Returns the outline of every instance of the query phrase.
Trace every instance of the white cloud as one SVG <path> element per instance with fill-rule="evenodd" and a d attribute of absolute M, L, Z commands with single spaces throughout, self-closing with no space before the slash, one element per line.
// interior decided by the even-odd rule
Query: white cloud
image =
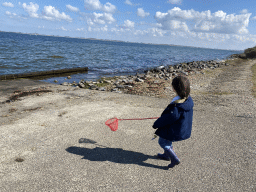
<path fill-rule="evenodd" d="M 116 8 L 116 6 L 112 5 L 112 4 L 108 2 L 103 6 L 102 11 L 105 12 L 111 13 L 115 12 Z"/>
<path fill-rule="evenodd" d="M 79 10 L 79 8 L 71 6 L 72 5 L 66 5 L 67 9 L 71 10 L 69 11 L 78 12 Z"/>
<path fill-rule="evenodd" d="M 2 5 L 6 7 L 14 7 L 14 5 L 10 2 L 4 2 Z"/>
<path fill-rule="evenodd" d="M 130 28 L 134 28 L 135 22 L 129 20 L 125 20 L 124 23 L 124 27 Z"/>
<path fill-rule="evenodd" d="M 102 5 L 99 0 L 84 0 L 85 6 L 86 9 L 99 10 L 102 8 Z"/>
<path fill-rule="evenodd" d="M 77 28 L 76 31 L 84 31 L 84 28 Z"/>
<path fill-rule="evenodd" d="M 92 28 L 91 26 L 88 27 L 88 31 L 90 32 L 94 31 L 92 32 L 107 32 L 108 30 L 108 26 L 106 25 L 103 27 L 96 27 Z"/>
<path fill-rule="evenodd" d="M 106 25 L 103 27 L 101 27 L 101 31 L 106 31 L 104 32 L 108 31 L 108 26 Z"/>
<path fill-rule="evenodd" d="M 44 14 L 42 18 L 48 20 L 53 20 L 51 21 L 58 20 L 65 20 L 71 22 L 72 20 L 72 19 L 68 14 L 67 16 L 64 12 L 60 13 L 58 10 L 51 6 L 44 6 L 44 9 L 43 14 Z"/>
<path fill-rule="evenodd" d="M 256 16 L 255 16 L 250 19 L 252 20 L 256 20 Z"/>
<path fill-rule="evenodd" d="M 34 18 L 38 18 L 40 16 L 37 14 L 38 8 L 39 10 L 39 5 L 35 3 L 35 4 L 31 2 L 30 3 L 28 6 L 26 3 L 23 3 L 22 5 L 23 9 L 28 13 L 30 17 Z"/>
<path fill-rule="evenodd" d="M 115 22 L 115 20 L 112 15 L 111 13 L 96 13 L 94 12 L 92 16 L 92 18 L 87 19 L 87 24 L 90 25 L 94 25 L 94 23 L 99 24 L 106 24 L 106 23 L 110 24 L 114 22 Z"/>
<path fill-rule="evenodd" d="M 232 34 L 248 33 L 247 27 L 249 23 L 250 13 L 240 15 L 236 15 L 232 14 L 228 15 L 222 11 L 218 11 L 214 13 L 211 13 L 210 10 L 201 12 L 196 11 L 192 10 L 182 10 L 178 7 L 174 7 L 174 8 L 170 10 L 166 13 L 156 12 L 155 19 L 162 25 L 162 29 L 167 30 L 182 30 L 186 31 L 189 30 L 194 31 L 212 33 L 210 32 L 217 33 Z"/>
<path fill-rule="evenodd" d="M 66 29 L 66 28 L 62 26 L 63 27 L 57 28 L 56 27 L 57 30 L 70 31 L 72 30 Z"/>
<path fill-rule="evenodd" d="M 126 0 L 124 3 L 128 5 L 133 5 L 130 0 Z"/>
<path fill-rule="evenodd" d="M 64 31 L 68 31 L 68 29 L 66 29 L 62 26 L 60 29 Z"/>
<path fill-rule="evenodd" d="M 149 13 L 144 11 L 143 8 L 138 8 L 137 11 L 137 15 L 143 18 L 148 16 L 151 14 Z"/>
<path fill-rule="evenodd" d="M 6 15 L 11 16 L 16 16 L 17 14 L 16 13 L 12 13 L 8 11 L 6 11 Z"/>
<path fill-rule="evenodd" d="M 239 12 L 242 14 L 247 14 L 248 12 L 248 10 L 247 9 L 243 9 L 243 10 Z"/>
<path fill-rule="evenodd" d="M 182 2 L 182 0 L 169 0 L 168 3 L 175 4 L 181 4 Z"/>
<path fill-rule="evenodd" d="M 108 2 L 104 5 L 101 4 L 99 0 L 84 0 L 85 8 L 91 10 L 99 10 L 104 12 L 113 13 L 116 11 L 116 6 L 111 4 L 111 3 Z"/>

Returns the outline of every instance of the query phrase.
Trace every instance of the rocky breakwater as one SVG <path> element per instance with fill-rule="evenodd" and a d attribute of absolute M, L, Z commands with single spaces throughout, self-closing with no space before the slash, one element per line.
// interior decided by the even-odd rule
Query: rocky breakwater
<path fill-rule="evenodd" d="M 109 91 L 119 93 L 125 93 L 132 94 L 149 96 L 158 97 L 166 97 L 167 93 L 172 91 L 171 85 L 171 81 L 175 76 L 180 75 L 190 76 L 192 74 L 204 74 L 203 70 L 208 68 L 213 70 L 222 66 L 228 65 L 225 60 L 219 61 L 212 60 L 210 61 L 196 61 L 185 63 L 180 63 L 175 65 L 165 66 L 161 66 L 154 68 L 145 70 L 144 73 L 140 74 L 124 76 L 104 77 L 96 81 L 86 81 L 82 80 L 78 83 L 74 82 L 71 84 L 65 82 L 61 85 L 72 86 L 76 86 L 81 88 L 85 88 L 94 90 L 105 91 Z"/>

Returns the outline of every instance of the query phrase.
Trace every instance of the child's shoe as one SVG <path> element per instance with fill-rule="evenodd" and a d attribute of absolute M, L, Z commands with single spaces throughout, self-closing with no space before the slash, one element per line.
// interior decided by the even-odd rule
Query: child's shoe
<path fill-rule="evenodd" d="M 157 157 L 163 160 L 170 161 L 171 159 L 172 158 L 168 156 L 166 151 L 164 151 L 164 154 L 162 154 L 158 153 Z"/>
<path fill-rule="evenodd" d="M 168 148 L 170 149 L 166 150 L 167 155 L 169 156 L 171 160 L 171 164 L 168 165 L 168 168 L 173 168 L 174 166 L 179 164 L 180 162 L 180 161 L 175 152 L 174 152 L 172 148 Z"/>

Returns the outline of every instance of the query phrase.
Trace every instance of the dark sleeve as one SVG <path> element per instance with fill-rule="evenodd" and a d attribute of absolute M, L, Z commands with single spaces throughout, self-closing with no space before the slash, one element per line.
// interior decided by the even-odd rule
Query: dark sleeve
<path fill-rule="evenodd" d="M 179 115 L 177 107 L 173 107 L 172 109 L 168 109 L 168 108 L 162 113 L 161 117 L 160 117 L 154 122 L 153 127 L 154 129 L 164 127 L 167 125 L 173 124 L 176 121 L 180 118 L 180 115 Z"/>

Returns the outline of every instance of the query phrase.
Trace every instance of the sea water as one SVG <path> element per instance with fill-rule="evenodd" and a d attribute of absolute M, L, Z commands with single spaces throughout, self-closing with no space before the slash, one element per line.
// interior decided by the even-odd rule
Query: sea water
<path fill-rule="evenodd" d="M 88 67 L 89 69 L 88 73 L 72 75 L 71 81 L 78 81 L 82 79 L 87 80 L 96 80 L 103 76 L 132 75 L 142 72 L 146 69 L 161 66 L 173 65 L 178 63 L 195 61 L 218 60 L 225 59 L 232 54 L 241 53 L 241 51 L 225 50 L 211 49 L 190 47 L 163 45 L 159 45 L 135 43 L 108 41 L 62 37 L 25 34 L 4 32 L 0 32 L 0 75 L 14 74 L 61 69 L 67 68 Z M 56 79 L 63 82 L 65 78 L 53 78 L 47 79 L 44 81 L 52 82 Z"/>

